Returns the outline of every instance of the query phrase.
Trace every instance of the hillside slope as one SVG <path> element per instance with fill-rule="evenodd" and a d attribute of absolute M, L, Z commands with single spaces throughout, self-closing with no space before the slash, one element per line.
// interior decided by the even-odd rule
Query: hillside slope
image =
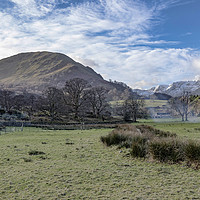
<path fill-rule="evenodd" d="M 33 93 L 40 93 L 46 88 L 50 86 L 55 86 L 59 88 L 63 87 L 66 81 L 75 78 L 81 78 L 87 80 L 90 85 L 95 86 L 102 86 L 110 90 L 111 97 L 115 92 L 115 95 L 123 96 L 123 92 L 127 93 L 127 88 L 121 85 L 109 82 L 103 79 L 101 75 L 96 73 L 92 68 L 83 66 L 83 65 L 73 60 L 69 57 L 63 54 L 58 53 L 46 52 L 31 52 L 29 53 L 22 53 L 0 60 L 0 87 L 5 88 L 16 91 L 21 91 L 26 90 Z"/>

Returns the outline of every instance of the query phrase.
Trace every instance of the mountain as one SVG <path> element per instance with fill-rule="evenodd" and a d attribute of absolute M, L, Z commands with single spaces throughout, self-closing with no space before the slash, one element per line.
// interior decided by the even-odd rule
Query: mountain
<path fill-rule="evenodd" d="M 64 86 L 66 81 L 75 78 L 81 78 L 87 80 L 90 85 L 95 86 L 102 86 L 108 89 L 111 96 L 113 95 L 118 96 L 116 95 L 123 96 L 123 92 L 127 93 L 127 88 L 122 85 L 104 80 L 102 76 L 98 74 L 91 68 L 83 65 L 75 61 L 69 57 L 65 55 L 60 53 L 44 52 L 31 52 L 27 53 L 22 53 L 0 60 L 0 87 L 15 91 L 22 91 L 26 90 L 27 92 L 36 93 L 40 94 L 46 88 L 50 86 L 55 86 L 61 88 Z"/>
<path fill-rule="evenodd" d="M 169 86 L 165 91 L 164 89 L 164 93 L 165 93 L 174 97 L 177 96 L 181 96 L 181 95 L 184 91 L 188 92 L 193 95 L 200 95 L 200 81 L 178 81 L 180 82 L 175 82 L 170 85 Z"/>
<path fill-rule="evenodd" d="M 150 97 L 151 95 L 159 93 L 168 95 L 174 97 L 180 96 L 184 93 L 182 92 L 188 92 L 192 95 L 200 95 L 200 81 L 177 81 L 179 82 L 175 82 L 169 85 L 159 85 L 155 87 L 148 90 L 142 90 L 134 89 L 133 92 L 137 92 L 138 94 L 146 97 Z"/>
<path fill-rule="evenodd" d="M 163 93 L 163 91 L 168 90 L 166 89 L 170 86 L 168 85 L 159 85 L 154 88 L 153 93 Z"/>

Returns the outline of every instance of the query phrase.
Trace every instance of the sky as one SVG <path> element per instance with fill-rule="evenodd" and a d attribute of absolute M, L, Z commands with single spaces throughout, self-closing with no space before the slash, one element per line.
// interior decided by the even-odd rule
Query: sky
<path fill-rule="evenodd" d="M 23 52 L 47 51 L 63 53 L 84 65 L 92 67 L 96 72 L 101 74 L 107 80 L 116 80 L 125 83 L 133 88 L 148 89 L 156 85 L 171 84 L 172 82 L 190 80 L 200 80 L 200 0 L 45 0 L 0 0 L 0 59 Z"/>

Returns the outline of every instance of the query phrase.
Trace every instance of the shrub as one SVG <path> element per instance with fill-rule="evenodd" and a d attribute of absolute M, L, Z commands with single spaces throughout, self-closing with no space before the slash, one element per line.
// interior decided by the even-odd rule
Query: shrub
<path fill-rule="evenodd" d="M 118 127 L 114 130 L 124 131 L 137 132 L 137 130 L 136 126 L 128 124 L 120 124 L 122 125 L 118 125 Z"/>
<path fill-rule="evenodd" d="M 185 153 L 186 159 L 190 161 L 191 162 L 200 162 L 200 144 L 198 142 L 192 141 L 188 141 L 185 148 Z"/>
<path fill-rule="evenodd" d="M 161 162 L 178 163 L 182 161 L 189 161 L 189 164 L 196 163 L 198 168 L 200 161 L 200 144 L 192 141 L 186 142 L 184 140 L 176 139 L 176 134 L 170 132 L 162 131 L 146 125 L 139 125 L 135 126 L 131 125 L 121 125 L 114 129 L 108 136 L 101 137 L 101 141 L 107 145 L 107 146 L 116 145 L 120 148 L 130 148 L 130 154 L 134 157 L 145 158 L 149 155 L 153 157 L 153 159 L 159 160 Z"/>
<path fill-rule="evenodd" d="M 106 136 L 102 136 L 101 139 L 101 141 L 107 145 L 108 146 L 121 144 L 123 142 L 127 141 L 129 138 L 127 135 L 115 133 L 116 132 L 114 132 L 110 133 L 110 134 Z"/>
<path fill-rule="evenodd" d="M 125 148 L 131 147 L 133 136 L 141 134 L 137 129 L 135 126 L 131 125 L 119 125 L 117 128 L 112 131 L 109 135 L 101 137 L 101 141 L 107 145 L 107 146 L 116 145 L 120 145 L 120 147 L 127 147 Z"/>
<path fill-rule="evenodd" d="M 119 144 L 119 149 L 124 148 L 131 148 L 132 144 L 132 139 L 128 139 L 125 141 L 121 142 L 120 146 Z"/>
<path fill-rule="evenodd" d="M 140 135 L 133 137 L 131 149 L 131 154 L 134 158 L 135 157 L 145 158 L 148 153 L 148 138 L 144 136 L 138 136 Z"/>
<path fill-rule="evenodd" d="M 162 162 L 170 162 L 175 163 L 181 161 L 183 161 L 185 157 L 184 154 L 184 146 L 185 146 L 183 142 L 173 139 L 169 138 L 171 139 L 161 139 L 153 140 L 150 144 L 149 146 L 150 150 L 151 155 L 152 153 L 153 158 L 158 160 Z"/>
<path fill-rule="evenodd" d="M 174 133 L 172 133 L 168 131 L 164 131 L 157 129 L 154 128 L 154 127 L 147 125 L 137 125 L 136 127 L 140 130 L 142 134 L 151 134 L 155 136 L 162 137 L 175 137 L 178 136 Z"/>
<path fill-rule="evenodd" d="M 157 136 L 163 137 L 167 137 L 167 136 L 171 137 L 176 135 L 169 132 L 167 132 L 161 131 L 150 126 L 144 125 L 137 125 L 139 126 L 130 125 L 124 124 L 126 125 L 120 125 L 109 134 L 109 135 L 101 137 L 101 141 L 107 145 L 108 146 L 115 145 L 119 145 L 119 148 L 125 147 L 126 148 L 131 148 L 131 154 L 135 157 L 145 157 L 147 153 L 148 146 L 147 141 L 152 140 Z"/>

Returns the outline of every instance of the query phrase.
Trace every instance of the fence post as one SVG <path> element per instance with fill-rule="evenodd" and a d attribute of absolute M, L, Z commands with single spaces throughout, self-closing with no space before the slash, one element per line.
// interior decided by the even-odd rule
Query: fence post
<path fill-rule="evenodd" d="M 22 121 L 21 131 L 23 131 L 23 123 Z"/>

